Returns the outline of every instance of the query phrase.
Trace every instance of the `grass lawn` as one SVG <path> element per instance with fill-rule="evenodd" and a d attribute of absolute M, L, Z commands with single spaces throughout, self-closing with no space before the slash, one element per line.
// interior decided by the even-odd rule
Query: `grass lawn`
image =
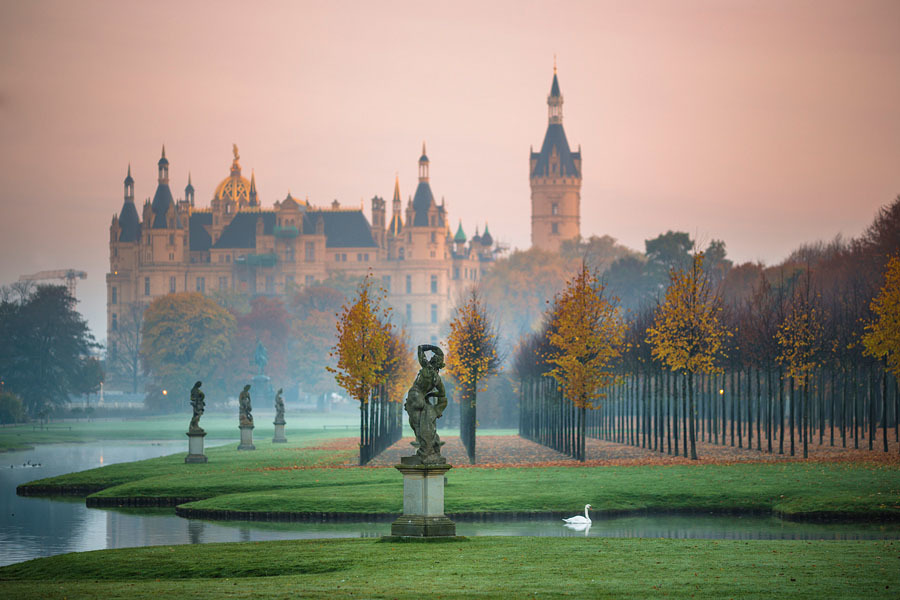
<path fill-rule="evenodd" d="M 853 519 L 900 519 L 900 467 L 865 463 L 751 463 L 728 465 L 693 465 L 606 467 L 470 468 L 450 470 L 445 496 L 446 513 L 497 512 L 545 512 L 576 511 L 588 502 L 598 511 L 662 511 L 681 510 L 771 512 L 804 518 L 825 517 Z M 321 512 L 344 513 L 395 513 L 401 510 L 402 478 L 393 468 L 326 468 L 352 459 L 356 450 L 315 449 L 311 440 L 281 446 L 262 441 L 254 452 L 238 452 L 235 444 L 208 450 L 209 464 L 185 465 L 182 454 L 130 463 L 122 463 L 24 484 L 42 494 L 64 493 L 67 489 L 98 490 L 92 497 L 108 503 L 123 499 L 200 499 L 182 507 L 205 511 L 297 513 Z"/>
<path fill-rule="evenodd" d="M 764 541 L 503 537 L 478 537 L 446 543 L 403 543 L 369 540 L 316 540 L 168 546 L 76 553 L 35 560 L 0 568 L 0 596 L 22 600 L 33 598 L 149 598 L 172 597 L 211 598 L 379 597 L 442 598 L 483 597 L 529 598 L 533 597 L 650 598 L 896 598 L 900 587 L 900 541 Z"/>
<path fill-rule="evenodd" d="M 172 415 L 153 417 L 117 418 L 86 420 L 71 420 L 51 422 L 43 428 L 36 424 L 28 424 L 0 427 L 0 452 L 30 448 L 36 444 L 53 443 L 89 442 L 103 440 L 184 440 L 190 418 L 190 413 L 183 415 Z M 343 437 L 358 434 L 358 415 L 351 412 L 335 412 L 326 414 L 302 414 L 288 415 L 287 435 L 300 430 L 316 430 Z M 238 439 L 237 413 L 236 408 L 233 415 L 205 414 L 200 423 L 207 432 L 207 441 L 218 439 Z M 261 412 L 254 415 L 257 423 L 256 437 L 272 436 L 274 413 Z"/>

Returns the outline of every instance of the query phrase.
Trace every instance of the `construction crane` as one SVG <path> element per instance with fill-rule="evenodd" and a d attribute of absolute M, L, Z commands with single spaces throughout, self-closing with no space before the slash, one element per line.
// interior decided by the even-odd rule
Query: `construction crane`
<path fill-rule="evenodd" d="M 19 277 L 19 281 L 35 281 L 53 279 L 64 279 L 66 282 L 66 286 L 69 294 L 75 299 L 76 283 L 76 279 L 86 279 L 87 272 L 73 269 L 61 269 L 59 270 L 48 270 L 28 275 L 23 275 Z"/>

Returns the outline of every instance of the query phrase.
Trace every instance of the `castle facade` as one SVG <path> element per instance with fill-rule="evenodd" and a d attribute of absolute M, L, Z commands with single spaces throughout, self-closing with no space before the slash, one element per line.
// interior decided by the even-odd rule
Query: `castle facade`
<path fill-rule="evenodd" d="M 406 328 L 412 344 L 437 342 L 458 298 L 467 287 L 478 282 L 499 251 L 488 230 L 468 241 L 460 223 L 455 234 L 451 233 L 445 203 L 436 204 L 430 183 L 430 162 L 424 146 L 418 162 L 418 183 L 414 194 L 402 208 L 399 180 L 395 180 L 390 216 L 384 199 L 378 196 L 371 198 L 371 224 L 359 208 L 342 207 L 336 200 L 323 208 L 288 196 L 269 207 L 261 206 L 254 174 L 249 181 L 243 176 L 236 145 L 229 175 L 218 184 L 207 208 L 196 207 L 190 175 L 182 198 L 175 200 L 169 185 L 169 162 L 164 147 L 157 165 L 157 186 L 152 200 L 148 198 L 139 211 L 136 206 L 131 164 L 124 182 L 124 201 L 120 212 L 113 216 L 109 231 L 110 270 L 107 276 L 107 328 L 108 352 L 115 354 L 118 325 L 130 306 L 147 304 L 158 296 L 185 291 L 237 293 L 252 295 L 287 295 L 297 287 L 315 285 L 336 276 L 363 277 L 370 270 L 386 292 L 397 322 Z"/>

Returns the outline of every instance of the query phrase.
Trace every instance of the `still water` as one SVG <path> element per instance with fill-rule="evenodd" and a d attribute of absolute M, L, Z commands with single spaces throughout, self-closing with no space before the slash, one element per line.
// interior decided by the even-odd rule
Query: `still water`
<path fill-rule="evenodd" d="M 390 523 L 301 523 L 217 522 L 185 519 L 175 516 L 172 509 L 88 509 L 82 499 L 54 499 L 17 497 L 14 487 L 27 481 L 119 462 L 132 461 L 186 451 L 184 441 L 151 443 L 106 442 L 68 445 L 44 445 L 28 451 L 0 454 L 0 565 L 74 551 L 154 545 L 344 537 L 376 537 L 390 533 Z M 609 518 L 596 518 L 589 529 L 572 530 L 556 519 L 484 522 L 457 522 L 457 534 L 465 536 L 499 535 L 512 536 L 646 537 L 728 539 L 900 539 L 900 524 L 828 524 L 791 522 L 762 516 L 655 515 Z"/>

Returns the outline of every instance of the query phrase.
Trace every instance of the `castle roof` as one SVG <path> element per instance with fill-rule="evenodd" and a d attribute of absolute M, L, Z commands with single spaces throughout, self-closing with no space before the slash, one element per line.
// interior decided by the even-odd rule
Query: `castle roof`
<path fill-rule="evenodd" d="M 361 210 L 343 210 L 339 211 L 319 210 L 312 210 L 307 212 L 303 220 L 303 234 L 315 234 L 316 222 L 320 216 L 324 219 L 324 232 L 326 236 L 326 248 L 373 248 L 377 246 L 372 234 L 370 225 Z"/>
<path fill-rule="evenodd" d="M 461 223 L 461 219 L 456 233 L 454 236 L 454 242 L 461 243 L 465 243 L 467 238 L 464 232 Z"/>
<path fill-rule="evenodd" d="M 163 229 L 167 228 L 167 214 L 170 207 L 174 207 L 174 201 L 168 183 L 159 183 L 151 204 L 151 208 L 154 215 L 152 226 L 153 229 Z"/>
<path fill-rule="evenodd" d="M 126 200 L 123 204 L 118 220 L 121 229 L 118 241 L 123 242 L 135 242 L 139 240 L 140 234 L 140 226 L 139 217 L 135 205 L 133 201 Z"/>
<path fill-rule="evenodd" d="M 195 212 L 190 215 L 189 222 L 189 247 L 191 251 L 208 251 L 212 245 L 212 240 L 210 235 L 204 226 L 212 226 L 212 214 L 209 212 Z"/>
<path fill-rule="evenodd" d="M 531 158 L 537 160 L 535 167 L 531 173 L 531 177 L 546 177 L 551 175 L 550 168 L 550 159 L 555 151 L 559 158 L 559 177 L 580 177 L 580 173 L 576 166 L 575 161 L 581 159 L 580 151 L 572 152 L 569 146 L 564 129 L 561 123 L 549 123 L 540 153 L 532 153 Z"/>
<path fill-rule="evenodd" d="M 253 211 L 251 212 L 238 212 L 222 232 L 220 237 L 212 247 L 216 249 L 229 248 L 256 248 L 256 242 L 257 220 L 263 219 L 263 235 L 273 235 L 276 219 L 275 212 L 269 212 Z"/>
<path fill-rule="evenodd" d="M 413 200 L 413 207 L 415 214 L 413 226 L 429 226 L 428 211 L 434 202 L 434 197 L 428 181 L 420 181 L 417 187 Z"/>

